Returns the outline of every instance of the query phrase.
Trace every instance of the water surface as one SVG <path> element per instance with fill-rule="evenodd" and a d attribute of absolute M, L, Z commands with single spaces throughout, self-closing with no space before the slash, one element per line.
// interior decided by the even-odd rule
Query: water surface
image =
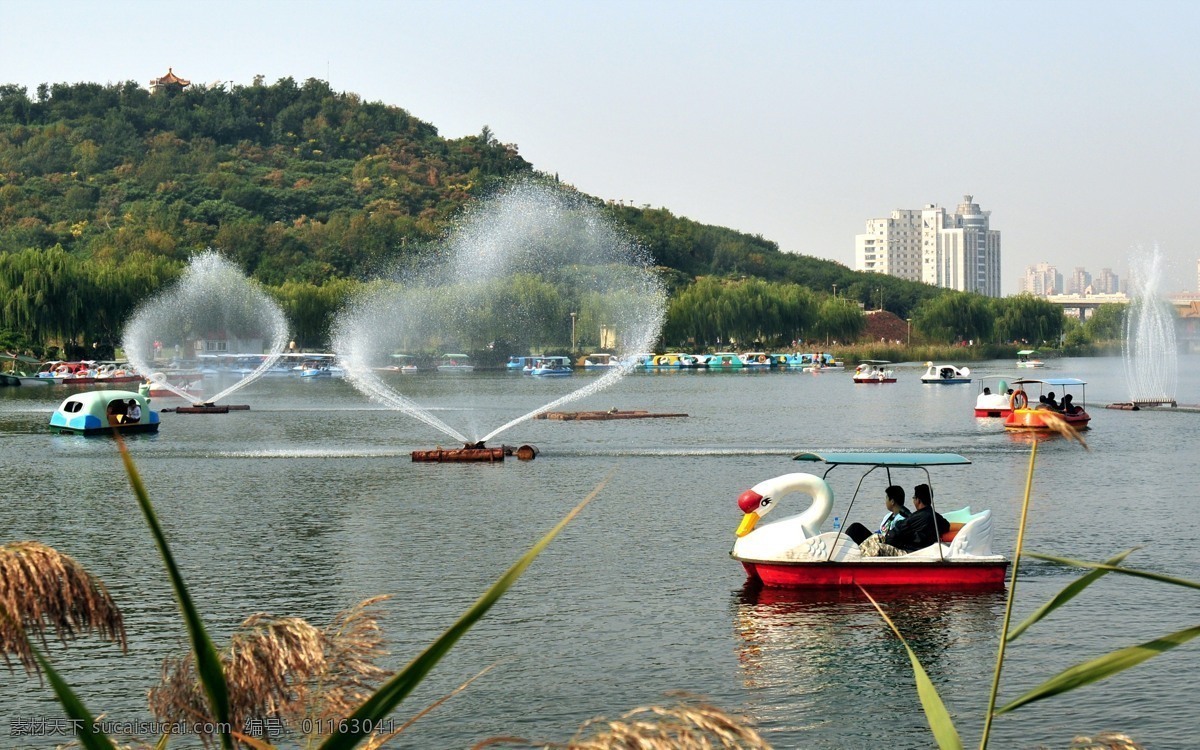
<path fill-rule="evenodd" d="M 685 690 L 752 717 L 777 748 L 931 747 L 906 654 L 867 602 L 853 595 L 755 592 L 728 553 L 738 521 L 737 495 L 764 478 L 803 469 L 789 458 L 801 449 L 948 450 L 965 454 L 973 465 L 934 471 L 939 506 L 993 509 L 997 550 L 1012 556 L 1030 442 L 972 414 L 976 386 L 922 386 L 917 363 L 899 367 L 896 385 L 854 386 L 848 373 L 638 373 L 571 408 L 685 412 L 688 418 L 601 422 L 530 421 L 500 436 L 504 443 L 538 445 L 538 460 L 490 465 L 412 464 L 408 453 L 447 441 L 413 418 L 380 408 L 339 380 L 260 379 L 236 394 L 253 410 L 222 415 L 164 415 L 160 435 L 137 437 L 129 443 L 200 610 L 218 642 L 253 611 L 305 616 L 317 624 L 367 595 L 392 594 L 385 621 L 394 667 L 404 664 L 454 620 L 495 578 L 598 483 L 608 484 L 397 713 L 404 718 L 491 664 L 494 670 L 403 734 L 395 747 L 464 748 L 495 734 L 564 742 L 587 719 L 667 700 L 667 691 Z M 126 615 L 130 653 L 87 637 L 51 656 L 92 710 L 114 720 L 148 719 L 144 700 L 164 658 L 183 650 L 186 638 L 159 561 L 110 440 L 49 435 L 46 423 L 65 389 L 0 388 L 0 467 L 5 478 L 0 540 L 38 539 L 74 556 L 107 583 Z M 1138 545 L 1128 565 L 1200 580 L 1195 534 L 1199 414 L 1123 412 L 1098 407 L 1128 398 L 1120 358 L 1052 360 L 1044 375 L 1083 377 L 1093 418 L 1089 453 L 1060 439 L 1041 444 L 1026 548 L 1097 560 Z M 993 747 L 1066 747 L 1073 735 L 1118 729 L 1155 748 L 1189 748 L 1197 731 L 1191 687 L 1200 664 L 1200 649 L 1190 644 L 1119 677 L 997 718 Z M 1000 701 L 1009 701 L 1061 669 L 1101 653 L 1196 624 L 1195 593 L 1111 575 L 1020 638 L 1009 651 Z M 885 604 L 936 682 L 968 745 L 978 741 L 1001 622 L 1004 594 L 917 593 L 884 595 Z M 1 689 L 3 747 L 52 747 L 55 741 L 9 737 L 6 719 L 62 714 L 39 680 L 13 672 Z M 545 383 L 528 377 L 479 371 L 469 376 L 481 423 L 499 423 L 509 399 L 523 403 Z M 1025 616 L 1079 573 L 1025 561 L 1019 578 L 1017 617 Z M 462 409 L 462 375 L 403 376 L 403 393 L 438 410 Z M 1180 357 L 1180 403 L 1200 403 L 1200 357 Z M 869 525 L 882 515 L 882 478 L 859 507 Z M 839 501 L 850 495 L 858 476 L 843 468 L 830 476 Z M 976 375 L 1029 375 L 1002 361 L 971 366 Z M 897 472 L 893 478 L 910 489 L 924 477 Z"/>

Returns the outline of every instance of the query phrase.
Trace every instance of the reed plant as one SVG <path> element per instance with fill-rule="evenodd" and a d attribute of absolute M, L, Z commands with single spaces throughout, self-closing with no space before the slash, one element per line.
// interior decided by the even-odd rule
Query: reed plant
<path fill-rule="evenodd" d="M 615 750 L 628 748 L 639 750 L 711 750 L 715 748 L 726 750 L 771 750 L 771 746 L 745 718 L 733 715 L 695 696 L 679 693 L 676 702 L 667 706 L 643 706 L 626 712 L 617 719 L 596 718 L 584 723 L 567 743 L 535 742 L 515 737 L 493 737 L 472 746 L 472 750 L 508 745 L 532 746 L 549 750 Z"/>
<path fill-rule="evenodd" d="M 40 674 L 40 666 L 32 647 L 31 633 L 45 647 L 47 633 L 51 633 L 61 642 L 72 640 L 80 634 L 93 632 L 102 638 L 119 644 L 123 651 L 127 648 L 123 617 L 104 584 L 71 557 L 41 543 L 26 541 L 0 545 L 0 653 L 11 670 L 10 656 L 15 656 L 28 674 Z"/>
<path fill-rule="evenodd" d="M 1090 571 L 1064 588 L 1015 627 L 1010 627 L 1036 464 L 1039 440 L 1031 442 L 1025 489 L 1000 638 L 979 748 L 986 750 L 994 718 L 1034 702 L 1050 698 L 1108 678 L 1177 647 L 1200 635 L 1199 624 L 1087 660 L 1062 671 L 1000 707 L 996 705 L 1007 646 L 1040 620 L 1064 605 L 1106 574 L 1115 573 L 1190 589 L 1200 589 L 1200 582 L 1124 567 L 1120 565 L 1136 548 L 1123 551 L 1102 562 L 1085 561 L 1032 552 L 1028 556 L 1039 560 Z M 937 746 L 943 750 L 963 748 L 962 739 L 938 692 L 904 637 L 879 604 L 863 590 L 906 649 L 912 665 L 918 695 Z M 1094 738 L 1077 736 L 1072 747 L 1121 749 L 1140 747 L 1131 738 L 1119 733 L 1103 733 Z M 1089 447 L 1081 434 L 1053 413 L 1043 413 L 1042 417 L 1054 433 L 1079 443 L 1086 451 Z"/>

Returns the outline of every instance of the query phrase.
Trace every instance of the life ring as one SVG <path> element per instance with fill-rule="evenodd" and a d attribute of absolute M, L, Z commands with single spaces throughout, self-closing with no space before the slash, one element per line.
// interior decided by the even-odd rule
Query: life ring
<path fill-rule="evenodd" d="M 1010 399 L 1010 409 L 1014 410 L 1026 408 L 1028 401 L 1028 397 L 1025 391 L 1018 389 L 1012 395 Z"/>
<path fill-rule="evenodd" d="M 71 373 L 72 369 L 69 365 L 64 363 L 57 366 L 54 370 L 55 373 L 65 375 Z"/>

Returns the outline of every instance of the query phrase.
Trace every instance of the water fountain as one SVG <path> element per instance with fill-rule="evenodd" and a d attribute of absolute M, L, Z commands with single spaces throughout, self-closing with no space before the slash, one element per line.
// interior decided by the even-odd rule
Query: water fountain
<path fill-rule="evenodd" d="M 216 404 L 223 399 L 257 379 L 273 366 L 280 356 L 288 340 L 286 319 L 280 307 L 234 265 L 211 249 L 195 256 L 179 280 L 139 307 L 125 326 L 122 345 L 129 361 L 140 374 L 164 388 L 194 403 L 191 407 L 180 407 L 177 411 L 186 413 L 221 412 L 249 406 Z M 154 360 L 155 342 L 175 343 L 186 347 L 198 340 L 219 337 L 227 341 L 256 342 L 260 350 L 265 343 L 267 350 L 258 365 L 239 380 L 205 401 L 196 403 L 195 395 L 169 381 L 157 368 Z"/>
<path fill-rule="evenodd" d="M 643 248 L 612 224 L 592 201 L 562 188 L 530 180 L 509 184 L 465 212 L 442 242 L 416 265 L 397 270 L 369 285 L 366 291 L 347 305 L 334 325 L 333 344 L 348 381 L 374 401 L 409 415 L 463 444 L 467 450 L 490 451 L 484 443 L 536 415 L 612 386 L 632 368 L 632 353 L 648 350 L 659 334 L 665 311 L 665 293 Z M 512 347 L 494 354 L 506 356 L 520 350 L 567 349 L 577 320 L 585 343 L 595 343 L 589 331 L 617 330 L 616 355 L 626 363 L 577 388 L 575 378 L 548 379 L 536 399 L 494 427 L 480 422 L 495 411 L 482 392 L 474 392 L 475 377 L 458 376 L 454 410 L 419 404 L 377 369 L 396 352 L 486 351 L 491 347 Z M 452 415 L 465 417 L 467 424 L 451 424 Z"/>
<path fill-rule="evenodd" d="M 1126 380 L 1129 390 L 1131 408 L 1144 408 L 1150 406 L 1177 406 L 1175 399 L 1178 373 L 1177 348 L 1174 320 L 1169 305 L 1159 294 L 1159 286 L 1163 276 L 1164 257 L 1156 244 L 1149 254 L 1139 248 L 1131 259 L 1130 267 L 1131 285 L 1131 298 L 1125 318 L 1125 338 L 1123 352 Z"/>

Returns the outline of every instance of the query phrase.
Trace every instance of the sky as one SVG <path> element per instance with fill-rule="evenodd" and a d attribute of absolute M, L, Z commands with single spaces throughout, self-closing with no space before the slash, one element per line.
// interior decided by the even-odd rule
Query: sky
<path fill-rule="evenodd" d="M 1047 261 L 1067 275 L 1078 265 L 1095 274 L 1104 266 L 1126 279 L 1132 257 L 1157 246 L 1167 261 L 1164 291 L 1196 291 L 1200 234 L 1187 229 L 1200 206 L 1200 2 L 1047 0 L 974 2 L 874 1 L 460 0 L 355 1 L 258 0 L 189 2 L 0 0 L 0 82 L 25 86 L 32 97 L 39 83 L 148 83 L 168 70 L 197 83 L 322 79 L 338 90 L 402 108 L 452 139 L 490 129 L 534 166 L 593 196 L 671 210 L 676 215 L 765 237 L 784 250 L 854 264 L 854 240 L 869 219 L 932 203 L 952 209 L 970 194 L 1002 234 L 1002 289 L 1011 295 L 1026 266 Z"/>

